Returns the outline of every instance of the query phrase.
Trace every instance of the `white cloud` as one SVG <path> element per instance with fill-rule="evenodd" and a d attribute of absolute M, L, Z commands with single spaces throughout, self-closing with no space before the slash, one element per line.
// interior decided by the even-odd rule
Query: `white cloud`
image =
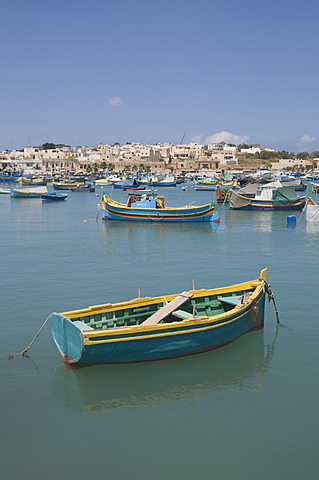
<path fill-rule="evenodd" d="M 121 104 L 123 103 L 121 98 L 119 97 L 110 97 L 109 100 L 109 104 L 116 107 L 123 105 Z"/>
<path fill-rule="evenodd" d="M 244 136 L 236 135 L 226 131 L 222 131 L 209 136 L 206 139 L 205 144 L 217 143 L 221 142 L 237 144 L 243 143 L 247 143 L 249 139 L 249 137 L 248 136 Z"/>
<path fill-rule="evenodd" d="M 201 144 L 202 139 L 202 135 L 197 135 L 191 139 L 190 143 L 196 143 Z"/>
<path fill-rule="evenodd" d="M 314 137 L 309 136 L 311 135 L 304 135 L 299 141 L 298 143 L 297 141 L 297 145 L 300 146 L 310 143 L 314 142 L 317 139 Z"/>

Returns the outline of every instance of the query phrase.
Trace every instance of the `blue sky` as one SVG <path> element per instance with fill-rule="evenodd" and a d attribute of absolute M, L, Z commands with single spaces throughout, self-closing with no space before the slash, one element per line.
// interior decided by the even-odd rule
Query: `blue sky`
<path fill-rule="evenodd" d="M 38 145 L 47 141 L 75 145 L 93 145 L 98 142 L 109 143 L 141 142 L 150 144 L 168 142 L 178 145 L 184 136 L 184 142 L 224 140 L 233 143 L 255 143 L 291 152 L 319 150 L 318 114 L 319 110 L 319 31 L 318 26 L 319 2 L 310 0 L 209 0 L 164 0 L 157 2 L 150 0 L 81 0 L 11 0 L 1 6 L 1 100 L 0 149 L 22 148 L 28 145 Z"/>

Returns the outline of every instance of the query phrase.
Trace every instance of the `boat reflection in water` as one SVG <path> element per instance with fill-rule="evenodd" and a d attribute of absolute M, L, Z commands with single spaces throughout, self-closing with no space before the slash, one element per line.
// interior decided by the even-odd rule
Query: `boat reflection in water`
<path fill-rule="evenodd" d="M 204 397 L 214 390 L 218 391 L 233 388 L 262 388 L 265 380 L 264 376 L 267 371 L 274 349 L 274 343 L 264 347 L 263 332 L 257 331 L 244 336 L 229 346 L 212 352 L 177 359 L 158 362 L 149 362 L 132 364 L 81 366 L 68 366 L 63 363 L 58 364 L 53 371 L 51 382 L 51 391 L 53 395 L 63 401 L 67 409 L 82 411 L 86 413 L 95 413 L 108 412 L 115 408 L 138 406 L 148 406 L 166 403 L 170 401 L 193 400 Z"/>

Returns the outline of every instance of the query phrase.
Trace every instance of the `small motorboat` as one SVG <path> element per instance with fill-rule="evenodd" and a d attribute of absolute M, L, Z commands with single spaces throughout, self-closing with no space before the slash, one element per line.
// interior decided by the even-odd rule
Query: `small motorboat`
<path fill-rule="evenodd" d="M 41 195 L 41 199 L 44 201 L 59 201 L 64 200 L 66 199 L 68 195 L 66 194 L 60 194 L 53 192 L 49 192 L 45 194 L 43 194 Z"/>

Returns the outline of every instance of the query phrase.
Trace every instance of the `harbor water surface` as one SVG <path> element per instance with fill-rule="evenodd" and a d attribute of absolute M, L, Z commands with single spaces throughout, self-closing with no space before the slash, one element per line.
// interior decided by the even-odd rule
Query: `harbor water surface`
<path fill-rule="evenodd" d="M 102 221 L 98 204 L 103 190 L 98 187 L 95 193 L 70 192 L 65 202 L 45 203 L 38 199 L 12 199 L 7 195 L 0 195 L 1 311 L 1 477 L 6 480 L 29 479 L 35 480 L 64 478 L 82 480 L 161 479 L 166 480 L 204 478 L 259 480 L 314 480 L 318 478 L 319 374 L 319 225 L 306 223 L 304 214 L 296 212 L 296 224 L 289 225 L 286 212 L 230 211 L 227 205 L 219 205 L 220 224 L 150 224 Z M 9 361 L 8 356 L 22 351 L 28 346 L 50 313 L 67 311 L 98 304 L 119 302 L 137 297 L 139 288 L 143 297 L 183 292 L 192 288 L 213 288 L 258 278 L 261 268 L 269 268 L 269 279 L 283 326 L 277 326 L 273 303 L 267 303 L 265 329 L 247 334 L 228 346 L 208 353 L 158 362 L 124 365 L 104 365 L 79 368 L 66 368 L 51 338 L 49 327 L 45 326 L 29 351 L 29 358 L 14 355 Z M 214 192 L 195 191 L 190 182 L 183 191 L 181 186 L 160 189 L 168 206 L 209 203 Z M 125 192 L 102 188 L 116 200 L 126 201 Z"/>

